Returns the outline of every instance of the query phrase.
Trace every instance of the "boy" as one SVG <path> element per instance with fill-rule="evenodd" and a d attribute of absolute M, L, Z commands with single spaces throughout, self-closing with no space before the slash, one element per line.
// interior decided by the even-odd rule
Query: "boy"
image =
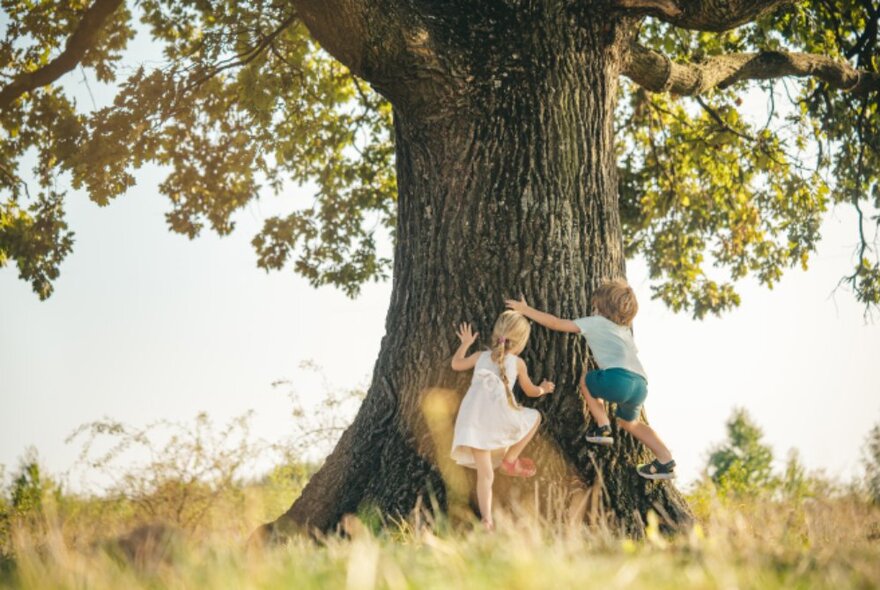
<path fill-rule="evenodd" d="M 637 466 L 637 473 L 648 480 L 673 479 L 675 463 L 668 449 L 653 429 L 647 424 L 639 421 L 640 411 L 647 394 L 647 381 L 646 374 L 638 358 L 631 327 L 632 321 L 639 308 L 633 290 L 623 279 L 605 281 L 596 291 L 592 299 L 593 315 L 575 320 L 565 320 L 530 307 L 524 298 L 505 301 L 507 307 L 552 330 L 580 334 L 584 336 L 599 369 L 588 372 L 580 386 L 594 423 L 585 437 L 588 442 L 605 445 L 613 444 L 610 422 L 602 400 L 616 403 L 618 425 L 644 444 L 656 455 L 653 462 Z"/>

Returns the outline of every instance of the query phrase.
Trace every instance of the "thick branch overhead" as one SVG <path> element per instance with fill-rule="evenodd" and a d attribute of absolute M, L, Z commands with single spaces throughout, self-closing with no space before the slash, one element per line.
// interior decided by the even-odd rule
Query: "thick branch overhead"
<path fill-rule="evenodd" d="M 771 79 L 790 76 L 797 77 L 814 76 L 836 89 L 858 93 L 880 90 L 880 73 L 858 70 L 845 63 L 823 55 L 769 51 L 757 53 L 745 53 L 715 56 L 701 63 L 689 64 L 676 63 L 660 53 L 635 44 L 631 48 L 629 58 L 622 73 L 646 89 L 655 92 L 669 92 L 680 95 L 698 95 L 716 87 L 723 88 L 740 81 Z"/>
<path fill-rule="evenodd" d="M 406 44 L 403 39 L 405 28 L 402 13 L 405 3 L 377 0 L 293 0 L 293 4 L 309 32 L 327 52 L 387 98 L 399 98 L 402 91 L 400 79 L 413 80 L 412 72 L 407 71 L 409 67 Z"/>
<path fill-rule="evenodd" d="M 88 50 L 92 48 L 100 32 L 107 21 L 119 6 L 123 4 L 123 0 L 98 0 L 86 11 L 73 34 L 67 40 L 64 51 L 46 65 L 31 72 L 21 74 L 0 90 L 0 110 L 5 109 L 22 95 L 53 82 L 76 67 Z"/>
<path fill-rule="evenodd" d="M 615 0 L 618 6 L 627 10 L 653 16 L 682 28 L 718 32 L 728 30 L 752 21 L 783 4 L 791 3 L 795 0 L 620 0 Z"/>
<path fill-rule="evenodd" d="M 304 23 L 323 48 L 356 74 L 363 76 L 365 57 L 365 47 L 367 46 L 366 15 L 365 3 L 360 0 L 294 0 L 293 3 Z"/>

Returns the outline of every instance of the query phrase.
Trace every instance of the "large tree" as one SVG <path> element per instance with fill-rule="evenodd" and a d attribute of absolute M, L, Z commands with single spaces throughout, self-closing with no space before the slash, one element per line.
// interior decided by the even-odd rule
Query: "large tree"
<path fill-rule="evenodd" d="M 587 314 L 591 291 L 602 278 L 623 275 L 627 255 L 647 258 L 657 298 L 700 317 L 738 304 L 734 281 L 751 273 L 771 287 L 786 267 L 806 263 L 817 242 L 822 214 L 832 203 L 847 202 L 858 210 L 856 266 L 847 279 L 860 301 L 880 302 L 880 268 L 870 239 L 878 221 L 869 212 L 880 205 L 878 27 L 880 4 L 866 0 L 786 2 L 738 0 L 446 0 L 307 0 L 222 3 L 203 0 L 144 0 L 135 4 L 145 31 L 164 51 L 163 65 L 121 77 L 114 66 L 135 31 L 132 12 L 119 0 L 96 0 L 93 4 L 5 2 L 6 38 L 0 48 L 0 126 L 0 185 L 7 195 L 0 211 L 0 265 L 11 259 L 44 298 L 72 244 L 56 182 L 60 176 L 103 206 L 133 184 L 133 169 L 153 161 L 169 172 L 158 188 L 171 200 L 170 229 L 195 237 L 206 224 L 222 235 L 233 230 L 232 216 L 265 189 L 281 193 L 287 180 L 316 184 L 315 200 L 269 220 L 254 241 L 261 267 L 291 267 L 316 285 L 333 284 L 354 295 L 365 281 L 393 274 L 393 289 L 382 346 L 368 394 L 354 422 L 289 511 L 262 531 L 277 535 L 299 528 L 331 529 L 344 514 L 367 506 L 389 515 L 405 515 L 421 504 L 450 509 L 467 503 L 468 475 L 448 464 L 448 427 L 467 381 L 448 370 L 453 322 L 469 318 L 486 335 L 505 295 L 523 293 L 539 307 L 569 317 Z M 583 443 L 584 416 L 576 385 L 584 353 L 580 339 L 536 329 L 526 355 L 533 374 L 557 381 L 557 393 L 533 403 L 546 415 L 539 446 L 545 459 L 539 498 L 593 498 L 590 515 L 604 513 L 637 535 L 647 510 L 657 510 L 671 527 L 690 520 L 686 505 L 671 485 L 642 482 L 630 468 L 645 452 L 622 431 L 612 449 L 590 449 Z M 113 106 L 83 110 L 71 100 L 60 78 L 76 66 L 118 86 Z M 767 100 L 766 124 L 749 123 L 737 110 L 748 87 Z M 38 190 L 30 191 L 19 164 L 33 153 Z M 393 263 L 376 251 L 385 229 L 394 237 Z"/>

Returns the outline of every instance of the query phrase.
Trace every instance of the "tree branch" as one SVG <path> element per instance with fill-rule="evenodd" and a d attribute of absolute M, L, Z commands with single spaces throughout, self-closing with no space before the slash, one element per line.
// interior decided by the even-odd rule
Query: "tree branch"
<path fill-rule="evenodd" d="M 226 70 L 246 65 L 256 59 L 265 50 L 272 45 L 273 41 L 291 25 L 296 19 L 298 15 L 294 12 L 289 15 L 270 32 L 266 35 L 261 34 L 259 42 L 254 46 L 232 57 L 215 64 L 209 71 L 198 77 L 188 82 L 184 91 L 188 91 L 197 87 Z"/>
<path fill-rule="evenodd" d="M 51 83 L 76 67 L 87 51 L 93 47 L 100 32 L 113 13 L 123 4 L 124 0 L 95 0 L 94 4 L 87 9 L 72 35 L 67 40 L 64 51 L 46 65 L 34 71 L 21 74 L 0 90 L 0 110 L 6 109 L 17 99 L 24 94 Z"/>
<path fill-rule="evenodd" d="M 719 32 L 731 29 L 754 20 L 783 4 L 792 3 L 798 0 L 615 0 L 616 5 L 628 11 L 654 16 L 681 28 Z"/>
<path fill-rule="evenodd" d="M 715 56 L 701 63 L 685 64 L 675 63 L 665 55 L 633 43 L 623 74 L 641 86 L 653 92 L 670 92 L 674 94 L 692 96 L 701 94 L 715 87 L 725 88 L 739 81 L 772 79 L 789 76 L 798 77 L 814 76 L 834 88 L 855 93 L 863 93 L 880 90 L 880 73 L 863 70 L 858 70 L 845 63 L 823 55 L 771 51 L 756 53 L 745 53 Z"/>
<path fill-rule="evenodd" d="M 325 50 L 397 107 L 405 106 L 411 109 L 434 108 L 451 92 L 452 85 L 435 52 L 430 35 L 420 19 L 424 16 L 421 4 L 399 0 L 291 0 L 311 34 Z"/>
<path fill-rule="evenodd" d="M 364 0 L 292 0 L 299 15 L 311 34 L 327 52 L 357 75 L 366 78 L 366 64 L 367 60 L 366 49 L 368 45 L 367 9 Z"/>

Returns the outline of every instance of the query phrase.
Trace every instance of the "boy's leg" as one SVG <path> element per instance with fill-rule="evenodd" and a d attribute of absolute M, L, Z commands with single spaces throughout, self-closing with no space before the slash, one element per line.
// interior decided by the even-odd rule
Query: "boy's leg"
<path fill-rule="evenodd" d="M 524 448 L 532 439 L 536 433 L 541 423 L 541 416 L 539 413 L 538 418 L 535 424 L 525 437 L 510 447 L 508 449 L 503 459 L 504 461 L 512 463 L 516 461 Z"/>
<path fill-rule="evenodd" d="M 672 456 L 669 450 L 654 430 L 648 424 L 641 422 L 637 419 L 630 421 L 618 418 L 618 425 L 644 444 L 652 451 L 661 463 L 667 463 L 672 460 Z"/>
<path fill-rule="evenodd" d="M 477 496 L 482 522 L 489 529 L 493 528 L 492 507 L 492 489 L 494 478 L 494 470 L 490 451 L 471 448 L 472 449 L 477 471 Z"/>
<path fill-rule="evenodd" d="M 586 375 L 586 370 L 580 381 L 580 390 L 591 416 L 598 426 L 606 426 L 610 424 L 610 421 L 606 411 L 604 403 L 591 395 L 585 381 Z"/>

